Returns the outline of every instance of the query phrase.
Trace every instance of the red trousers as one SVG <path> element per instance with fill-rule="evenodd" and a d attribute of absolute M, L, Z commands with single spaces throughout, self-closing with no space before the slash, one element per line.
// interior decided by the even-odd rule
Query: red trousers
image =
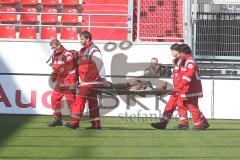
<path fill-rule="evenodd" d="M 51 101 L 51 105 L 54 112 L 53 111 L 53 116 L 56 118 L 61 118 L 62 114 L 61 113 L 61 102 L 63 97 L 65 96 L 65 98 L 67 102 L 67 104 L 70 110 L 71 110 L 70 107 L 71 105 L 74 101 L 75 97 L 75 93 L 73 92 L 67 91 L 69 92 L 64 92 L 57 90 L 53 90 L 52 92 Z"/>
<path fill-rule="evenodd" d="M 162 116 L 160 120 L 160 122 L 165 123 L 166 123 L 171 119 L 172 115 L 175 110 L 177 106 L 177 104 L 178 96 L 176 94 L 172 94 L 174 95 L 171 95 L 166 105 Z"/>
<path fill-rule="evenodd" d="M 180 121 L 180 125 L 184 125 L 184 126 L 188 125 L 187 111 L 190 111 L 192 115 L 192 120 L 195 126 L 201 125 L 207 122 L 206 118 L 204 116 L 200 110 L 198 104 L 198 98 L 191 99 L 187 100 L 180 100 L 180 98 L 179 97 L 178 104 L 178 109 Z"/>
<path fill-rule="evenodd" d="M 79 92 L 76 97 L 74 102 L 71 106 L 71 117 L 72 121 L 77 121 L 79 122 L 83 114 L 85 106 L 85 103 L 88 102 L 89 111 L 89 115 L 92 122 L 93 121 L 99 120 L 100 115 L 99 113 L 99 109 L 97 96 L 97 92 L 93 89 L 90 88 L 90 86 L 86 87 L 81 87 L 79 88 Z"/>

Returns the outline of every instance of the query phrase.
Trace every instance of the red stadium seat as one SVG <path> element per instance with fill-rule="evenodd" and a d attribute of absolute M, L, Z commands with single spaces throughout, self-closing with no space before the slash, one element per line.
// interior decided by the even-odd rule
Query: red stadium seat
<path fill-rule="evenodd" d="M 37 22 L 38 21 L 38 17 L 37 19 L 38 15 L 37 14 L 33 14 L 36 13 L 37 13 L 37 9 L 33 8 L 24 8 L 23 7 L 22 12 L 34 12 L 34 13 L 28 13 L 30 14 L 22 13 L 21 16 L 20 21 L 24 23 L 29 23 L 32 22 L 30 23 Z"/>
<path fill-rule="evenodd" d="M 30 26 L 22 26 L 21 25 L 20 30 L 19 38 L 26 39 L 36 39 L 37 35 L 36 36 L 37 31 L 36 33 L 36 27 Z"/>
<path fill-rule="evenodd" d="M 21 4 L 24 5 L 34 5 L 38 4 L 38 0 L 20 0 Z"/>
<path fill-rule="evenodd" d="M 65 6 L 72 6 L 79 5 L 79 0 L 62 0 L 62 5 Z"/>
<path fill-rule="evenodd" d="M 53 24 L 58 22 L 58 15 L 56 14 L 42 14 L 41 18 L 41 22 L 44 23 Z M 57 9 L 53 8 L 43 8 L 42 11 L 42 13 L 57 13 Z"/>
<path fill-rule="evenodd" d="M 91 31 L 94 40 L 127 40 L 128 36 L 128 30 L 126 29 L 119 29 L 103 28 L 92 28 Z"/>
<path fill-rule="evenodd" d="M 41 32 L 41 39 L 50 39 L 58 37 L 57 36 L 57 32 L 56 27 L 42 27 Z"/>
<path fill-rule="evenodd" d="M 11 14 L 4 13 L 0 13 L 0 22 L 16 22 L 17 20 L 17 13 L 9 13 Z M 7 7 L 2 7 L 1 9 L 0 7 L 0 12 L 16 12 L 16 9 L 15 8 Z"/>
<path fill-rule="evenodd" d="M 102 3 L 107 4 L 123 4 L 127 5 L 129 1 L 130 0 L 83 0 L 83 3 L 88 4 L 104 4 Z"/>
<path fill-rule="evenodd" d="M 63 13 L 70 13 L 68 14 L 63 14 L 62 17 L 61 22 L 64 24 L 73 24 L 78 23 L 78 17 L 77 13 L 78 13 L 77 9 L 71 8 L 64 8 L 62 12 Z"/>
<path fill-rule="evenodd" d="M 59 0 L 42 0 L 42 5 L 50 5 L 55 6 L 59 4 Z"/>
<path fill-rule="evenodd" d="M 19 0 L 0 0 L 0 3 L 3 4 L 14 4 L 18 3 Z"/>
<path fill-rule="evenodd" d="M 16 38 L 16 30 L 14 26 L 0 26 L 0 38 Z"/>
<path fill-rule="evenodd" d="M 64 40 L 77 40 L 78 39 L 77 28 L 73 27 L 64 27 L 62 28 L 61 29 L 61 37 L 60 38 Z"/>

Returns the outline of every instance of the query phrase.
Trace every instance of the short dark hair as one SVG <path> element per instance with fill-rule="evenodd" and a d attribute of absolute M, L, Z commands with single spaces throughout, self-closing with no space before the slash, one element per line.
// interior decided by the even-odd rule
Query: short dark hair
<path fill-rule="evenodd" d="M 191 48 L 186 44 L 180 44 L 179 47 L 179 51 L 180 53 L 191 54 L 192 52 Z"/>
<path fill-rule="evenodd" d="M 51 40 L 50 45 L 51 47 L 53 44 L 57 45 L 61 45 L 61 42 L 57 39 L 55 38 Z"/>
<path fill-rule="evenodd" d="M 157 61 L 159 60 L 155 57 L 154 57 L 150 59 L 153 60 L 153 59 Z"/>
<path fill-rule="evenodd" d="M 174 50 L 178 51 L 179 49 L 179 45 L 180 44 L 176 43 L 172 45 L 171 45 L 170 49 L 173 50 Z"/>
<path fill-rule="evenodd" d="M 80 33 L 80 36 L 82 36 L 86 38 L 87 40 L 88 38 L 90 42 L 92 39 L 92 34 L 88 31 L 84 31 Z"/>

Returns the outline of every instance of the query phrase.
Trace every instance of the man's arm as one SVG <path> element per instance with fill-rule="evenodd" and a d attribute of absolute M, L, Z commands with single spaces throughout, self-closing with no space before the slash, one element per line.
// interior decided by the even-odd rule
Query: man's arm
<path fill-rule="evenodd" d="M 195 75 L 196 71 L 196 64 L 192 62 L 190 62 L 186 64 L 186 69 L 185 73 L 182 77 L 181 81 L 179 85 L 179 90 L 183 89 L 182 88 L 190 83 Z"/>
<path fill-rule="evenodd" d="M 93 54 L 92 59 L 95 63 L 97 67 L 99 74 L 101 77 L 101 78 L 105 78 L 105 70 L 104 63 L 103 62 L 101 53 L 98 51 L 97 51 Z"/>

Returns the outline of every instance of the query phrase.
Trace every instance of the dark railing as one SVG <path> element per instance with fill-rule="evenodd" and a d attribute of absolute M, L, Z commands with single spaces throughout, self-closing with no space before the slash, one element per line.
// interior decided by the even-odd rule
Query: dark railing
<path fill-rule="evenodd" d="M 199 12 L 197 13 L 196 26 L 196 56 L 203 57 L 207 57 L 217 59 L 222 57 L 222 59 L 232 59 L 232 60 L 236 59 L 240 60 L 240 40 L 239 42 L 240 36 L 240 13 L 229 13 L 223 12 L 219 13 Z"/>

